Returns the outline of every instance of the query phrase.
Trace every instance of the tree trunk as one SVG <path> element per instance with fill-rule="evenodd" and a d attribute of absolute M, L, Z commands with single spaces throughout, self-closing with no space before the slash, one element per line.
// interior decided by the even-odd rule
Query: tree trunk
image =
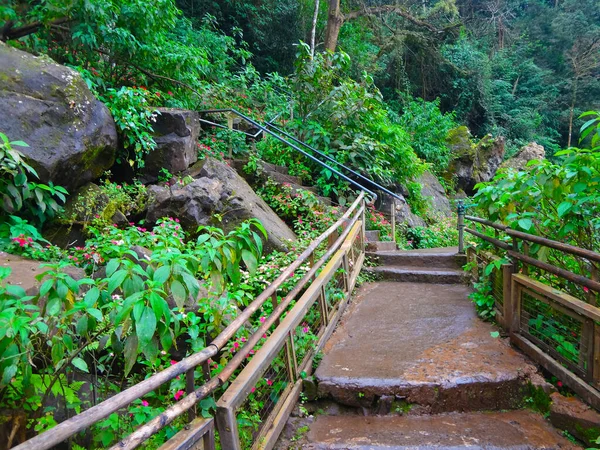
<path fill-rule="evenodd" d="M 312 24 L 310 42 L 310 46 L 311 58 L 314 57 L 315 49 L 316 43 L 315 45 L 316 37 L 316 30 L 318 18 L 320 4 L 320 0 L 316 0 L 315 3 L 315 9 Z"/>
<path fill-rule="evenodd" d="M 335 52 L 341 27 L 343 25 L 344 19 L 340 7 L 340 0 L 329 0 L 329 7 L 325 41 L 325 49 Z"/>
<path fill-rule="evenodd" d="M 570 108 L 569 121 L 569 126 L 568 137 L 567 148 L 571 147 L 572 137 L 573 124 L 574 114 L 574 110 L 576 102 L 578 85 L 578 80 L 577 75 L 574 80 L 572 94 L 572 99 Z"/>

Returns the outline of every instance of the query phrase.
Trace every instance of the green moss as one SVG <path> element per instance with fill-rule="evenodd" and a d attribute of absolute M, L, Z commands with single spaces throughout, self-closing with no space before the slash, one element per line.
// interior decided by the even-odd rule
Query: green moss
<path fill-rule="evenodd" d="M 550 406 L 552 402 L 550 396 L 546 393 L 542 387 L 538 387 L 534 386 L 531 382 L 529 382 L 525 393 L 526 397 L 524 399 L 524 406 L 533 410 L 541 413 L 546 414 L 550 412 Z"/>
<path fill-rule="evenodd" d="M 593 444 L 597 441 L 600 436 L 600 428 L 596 427 L 587 428 L 583 428 L 580 424 L 576 424 L 575 429 L 577 433 L 583 440 L 587 444 Z"/>

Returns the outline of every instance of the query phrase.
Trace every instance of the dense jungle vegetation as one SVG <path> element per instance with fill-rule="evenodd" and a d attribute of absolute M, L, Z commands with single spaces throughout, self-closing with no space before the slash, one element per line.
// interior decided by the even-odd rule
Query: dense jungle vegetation
<path fill-rule="evenodd" d="M 378 182 L 402 192 L 411 207 L 427 226 L 399 227 L 394 237 L 387 217 L 371 208 L 367 214 L 368 228 L 380 230 L 384 240 L 395 240 L 401 249 L 456 245 L 453 218 L 439 218 L 421 193 L 420 176 L 428 170 L 438 178 L 449 197 L 457 193 L 449 167 L 455 157 L 447 137 L 462 126 L 470 128 L 472 148 L 488 134 L 506 139 L 507 158 L 532 140 L 544 146 L 548 159 L 520 171 L 501 169 L 492 181 L 480 185 L 471 203 L 483 216 L 523 230 L 600 252 L 600 113 L 600 64 L 600 5 L 598 0 L 345 0 L 221 0 L 14 0 L 0 6 L 0 40 L 13 47 L 50 58 L 79 72 L 95 96 L 109 107 L 121 139 L 116 162 L 135 173 L 124 181 L 107 172 L 97 184 L 126 217 L 134 217 L 148 200 L 147 187 L 134 178 L 155 146 L 151 128 L 157 107 L 201 109 L 232 107 L 260 121 L 277 116 L 288 132 Z M 200 350 L 341 214 L 341 207 L 323 205 L 314 193 L 266 181 L 257 191 L 300 238 L 290 251 L 265 253 L 266 234 L 262 224 L 252 219 L 225 233 L 217 223 L 185 231 L 176 217 L 165 217 L 150 225 L 138 220 L 116 227 L 108 215 L 97 214 L 85 222 L 86 245 L 63 248 L 50 243 L 43 233 L 53 221 L 70 219 L 62 208 L 69 193 L 62 186 L 40 182 L 37 172 L 18 151 L 29 144 L 5 133 L 0 122 L 0 250 L 48 263 L 39 291 L 32 296 L 16 285 L 0 286 L 0 408 L 8 412 L 5 419 L 12 439 L 31 437 L 92 405 L 86 381 L 93 380 L 96 403 Z M 252 144 L 228 130 L 210 130 L 198 142 L 199 157 L 225 160 L 228 153 L 247 160 L 246 171 L 257 172 L 261 160 L 282 165 L 343 207 L 357 195 L 346 181 L 270 138 Z M 127 414 L 113 414 L 72 443 L 72 448 L 102 448 L 111 445 L 184 396 L 185 380 L 179 379 L 130 405 Z M 273 309 L 267 302 L 209 369 L 216 375 Z M 147 448 L 156 448 L 185 424 L 179 419 L 151 438 Z M 308 348 L 316 338 L 309 326 L 297 330 L 298 348 Z M 166 172 L 159 177 L 159 184 L 184 186 L 193 180 Z M 278 293 L 282 298 L 310 268 L 301 266 Z M 261 379 L 260 389 L 276 395 L 283 387 Z M 199 413 L 210 414 L 216 408 L 213 398 L 202 400 Z M 71 265 L 85 270 L 85 277 L 75 280 L 66 269 Z M 136 245 L 153 250 L 145 262 L 132 249 Z M 255 411 L 249 411 L 246 426 L 250 432 L 259 420 Z M 0 267 L 0 281 L 11 275 L 8 268 Z"/>

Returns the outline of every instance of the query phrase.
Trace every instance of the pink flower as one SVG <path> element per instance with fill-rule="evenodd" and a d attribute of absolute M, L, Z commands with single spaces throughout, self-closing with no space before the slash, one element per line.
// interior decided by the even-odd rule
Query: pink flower
<path fill-rule="evenodd" d="M 264 323 L 266 319 L 264 316 L 260 318 L 260 322 L 263 323 Z"/>
<path fill-rule="evenodd" d="M 563 385 L 563 384 L 560 380 L 559 382 L 558 380 L 557 385 L 559 388 L 564 386 Z"/>
<path fill-rule="evenodd" d="M 149 406 L 149 402 L 145 400 L 142 400 L 142 404 L 144 407 L 148 407 Z"/>
<path fill-rule="evenodd" d="M 267 385 L 272 386 L 273 384 L 272 380 L 268 379 L 265 381 L 267 381 Z"/>
<path fill-rule="evenodd" d="M 309 332 L 309 328 L 306 326 L 304 327 L 302 328 L 304 329 L 302 329 L 304 333 L 308 333 Z"/>
<path fill-rule="evenodd" d="M 176 360 L 171 360 L 170 363 L 172 365 L 174 365 L 178 363 Z"/>
<path fill-rule="evenodd" d="M 584 292 L 589 293 L 589 288 L 585 287 L 583 287 Z"/>
<path fill-rule="evenodd" d="M 182 390 L 178 390 L 174 395 L 174 399 L 177 401 L 186 393 Z"/>
<path fill-rule="evenodd" d="M 251 389 L 251 393 L 254 393 L 256 390 L 254 387 Z"/>
<path fill-rule="evenodd" d="M 181 221 L 177 218 L 174 219 L 176 223 L 179 223 Z"/>

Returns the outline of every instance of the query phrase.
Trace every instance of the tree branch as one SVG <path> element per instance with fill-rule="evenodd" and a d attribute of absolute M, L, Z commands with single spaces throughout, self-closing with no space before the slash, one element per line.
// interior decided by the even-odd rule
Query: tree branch
<path fill-rule="evenodd" d="M 4 42 L 11 40 L 18 39 L 37 32 L 40 29 L 46 25 L 42 22 L 38 21 L 32 23 L 18 28 L 13 28 L 15 22 L 11 21 L 7 21 L 3 27 L 0 33 L 0 41 Z M 50 26 L 57 26 L 67 22 L 71 21 L 71 19 L 67 17 L 63 17 L 55 20 L 48 24 Z"/>
<path fill-rule="evenodd" d="M 412 15 L 401 7 L 393 5 L 384 5 L 384 6 L 364 8 L 361 10 L 354 11 L 344 14 L 344 19 L 347 20 L 370 15 L 375 15 L 388 12 L 388 14 L 392 12 L 397 14 L 418 26 L 426 28 L 435 33 L 442 33 L 443 31 L 428 23 L 423 21 Z"/>

